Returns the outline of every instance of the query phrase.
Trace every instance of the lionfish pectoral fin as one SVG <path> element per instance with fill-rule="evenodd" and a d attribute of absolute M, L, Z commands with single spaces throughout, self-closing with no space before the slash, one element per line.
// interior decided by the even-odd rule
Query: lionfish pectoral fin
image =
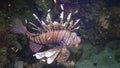
<path fill-rule="evenodd" d="M 47 63 L 50 64 L 54 61 L 58 54 L 59 54 L 60 50 L 57 50 L 53 55 L 47 58 Z"/>
<path fill-rule="evenodd" d="M 42 61 L 47 63 L 48 64 L 52 64 L 50 63 L 54 62 L 55 59 L 61 50 L 59 47 L 55 47 L 46 51 L 40 52 L 39 52 L 33 55 L 34 57 L 35 55 L 36 59 L 38 59 Z M 45 58 L 47 59 L 44 59 Z"/>
<path fill-rule="evenodd" d="M 46 61 L 47 59 L 46 63 L 51 64 L 53 61 L 54 63 L 54 61 L 60 52 L 61 50 L 59 46 L 57 47 L 55 47 L 45 52 L 47 53 L 45 54 L 47 58 Z M 50 54 L 51 54 L 51 55 L 50 56 Z"/>
<path fill-rule="evenodd" d="M 29 47 L 32 51 L 33 52 L 38 52 L 42 47 L 42 45 L 40 45 L 32 41 L 29 41 Z"/>
<path fill-rule="evenodd" d="M 69 57 L 70 53 L 66 47 L 63 47 L 60 53 L 57 57 L 56 59 L 59 65 L 60 64 L 64 64 L 67 60 Z"/>

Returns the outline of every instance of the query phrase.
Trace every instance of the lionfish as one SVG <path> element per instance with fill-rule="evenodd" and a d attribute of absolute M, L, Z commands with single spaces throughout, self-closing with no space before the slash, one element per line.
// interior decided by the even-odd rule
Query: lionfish
<path fill-rule="evenodd" d="M 14 24 L 12 26 L 11 32 L 12 30 L 12 32 L 21 34 L 26 35 L 26 36 L 30 41 L 29 40 L 29 45 L 30 49 L 34 52 L 33 56 L 34 56 L 39 60 L 47 63 L 50 64 L 55 61 L 57 61 L 58 65 L 60 62 L 61 64 L 65 62 L 68 58 L 70 54 L 68 49 L 66 48 L 69 47 L 73 46 L 77 47 L 79 44 L 81 40 L 79 36 L 77 36 L 76 32 L 75 34 L 75 30 L 79 28 L 79 26 L 77 27 L 74 26 L 80 21 L 80 19 L 74 20 L 76 21 L 71 20 L 71 17 L 72 13 L 69 13 L 67 19 L 68 20 L 64 22 L 63 20 L 64 15 L 64 11 L 63 10 L 60 14 L 60 22 L 55 21 L 53 22 L 50 15 L 50 11 L 48 11 L 48 13 L 46 17 L 46 22 L 49 24 L 47 24 L 42 20 L 39 19 L 36 14 L 33 13 L 33 15 L 37 21 L 41 24 L 41 27 L 39 27 L 33 23 L 32 22 L 28 22 L 33 26 L 35 27 L 31 29 L 33 29 L 38 31 L 38 33 L 37 34 L 29 32 L 27 29 L 22 23 L 19 19 L 16 19 Z M 54 47 L 48 50 L 41 52 L 38 51 L 42 48 L 43 45 L 44 47 L 44 43 L 45 45 L 50 44 L 56 45 Z"/>

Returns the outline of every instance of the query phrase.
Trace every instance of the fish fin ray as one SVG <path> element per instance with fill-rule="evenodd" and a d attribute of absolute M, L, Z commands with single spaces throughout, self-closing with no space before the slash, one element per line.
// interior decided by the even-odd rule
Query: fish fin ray
<path fill-rule="evenodd" d="M 13 24 L 10 25 L 12 29 L 10 30 L 12 33 L 25 34 L 27 32 L 27 28 L 23 25 L 20 19 L 15 19 Z"/>
<path fill-rule="evenodd" d="M 32 41 L 29 41 L 29 47 L 32 51 L 33 52 L 38 52 L 42 47 L 42 45 L 40 45 Z"/>

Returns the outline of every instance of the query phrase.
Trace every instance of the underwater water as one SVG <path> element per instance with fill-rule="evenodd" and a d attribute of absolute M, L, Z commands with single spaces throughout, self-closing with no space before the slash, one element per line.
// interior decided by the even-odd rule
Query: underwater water
<path fill-rule="evenodd" d="M 0 3 L 0 60 L 0 68 L 120 68 L 120 1 L 118 0 L 18 0 L 1 0 Z M 55 45 L 61 44 L 67 44 L 64 42 L 57 43 L 51 44 L 44 44 L 43 47 L 37 52 L 41 53 L 40 56 L 46 56 L 41 58 L 42 59 L 38 59 L 34 56 L 33 55 L 38 53 L 33 52 L 40 48 L 41 47 L 36 47 L 36 43 L 31 43 L 31 46 L 30 43 L 30 38 L 26 37 L 26 35 L 22 34 L 16 34 L 11 32 L 11 25 L 14 24 L 14 20 L 18 19 L 22 21 L 22 23 L 27 29 L 30 33 L 39 34 L 39 32 L 31 28 L 34 27 L 28 23 L 31 22 L 38 26 L 38 27 L 42 28 L 41 24 L 38 21 L 33 14 L 34 12 L 40 20 L 44 20 L 46 24 L 50 24 L 49 23 L 45 21 L 49 9 L 51 9 L 50 13 L 52 21 L 56 21 L 60 22 L 60 14 L 62 15 L 61 11 L 64 11 L 64 14 L 63 21 L 66 21 L 67 17 L 67 16 L 71 15 L 68 13 L 72 13 L 70 21 L 73 20 L 73 24 L 74 24 L 76 20 L 80 19 L 80 21 L 74 27 L 80 26 L 79 29 L 72 31 L 73 32 L 74 32 L 79 36 L 81 41 L 80 42 L 78 46 L 79 47 L 66 47 L 70 54 L 71 55 L 68 55 L 67 51 L 59 52 L 60 46 L 61 45 L 58 46 L 58 50 L 54 49 Z M 43 60 L 48 58 L 50 58 L 45 55 L 46 54 L 54 52 L 54 51 L 60 53 L 58 54 L 62 53 L 62 56 L 57 54 L 56 58 L 52 59 L 53 61 L 54 59 L 53 63 L 48 64 L 47 62 L 50 60 Z M 61 64 L 57 64 L 57 62 L 63 61 L 65 57 L 67 61 Z M 66 58 L 65 54 L 69 56 L 68 59 Z M 56 52 L 52 55 L 55 56 Z M 75 40 L 71 40 L 72 43 Z M 63 57 L 60 60 L 59 58 Z M 57 28 L 61 29 L 60 27 Z"/>

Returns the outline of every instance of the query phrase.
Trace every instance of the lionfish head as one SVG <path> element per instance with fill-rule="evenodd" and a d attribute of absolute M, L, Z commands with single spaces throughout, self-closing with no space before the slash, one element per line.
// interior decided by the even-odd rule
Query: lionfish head
<path fill-rule="evenodd" d="M 76 36 L 74 40 L 75 46 L 76 47 L 78 47 L 78 45 L 81 41 L 80 37 L 78 36 Z"/>
<path fill-rule="evenodd" d="M 78 45 L 81 41 L 81 38 L 79 36 L 78 37 L 76 33 L 71 33 L 71 35 L 66 43 L 71 46 L 78 47 Z"/>

